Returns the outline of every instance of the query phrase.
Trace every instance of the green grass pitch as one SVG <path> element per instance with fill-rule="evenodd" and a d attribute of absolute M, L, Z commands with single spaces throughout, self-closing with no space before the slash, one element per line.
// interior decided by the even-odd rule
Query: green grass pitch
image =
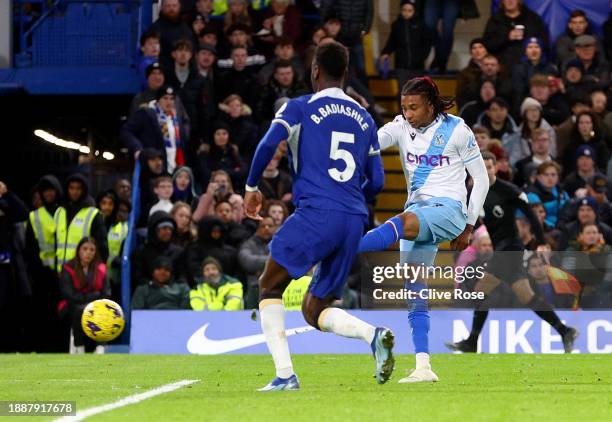
<path fill-rule="evenodd" d="M 75 400 L 78 410 L 113 402 L 121 398 L 184 379 L 200 379 L 199 383 L 131 405 L 92 417 L 91 420 L 168 421 L 176 420 L 203 421 L 359 421 L 363 420 L 390 421 L 397 420 L 430 421 L 612 421 L 612 355 L 434 355 L 432 362 L 441 382 L 433 384 L 398 384 L 397 380 L 414 364 L 413 355 L 398 356 L 396 370 L 390 382 L 380 387 L 372 377 L 374 365 L 372 357 L 364 355 L 297 355 L 292 358 L 301 381 L 301 392 L 259 393 L 254 390 L 266 384 L 274 374 L 270 356 L 227 355 L 223 356 L 56 355 L 1 355 L 0 360 L 0 400 Z"/>

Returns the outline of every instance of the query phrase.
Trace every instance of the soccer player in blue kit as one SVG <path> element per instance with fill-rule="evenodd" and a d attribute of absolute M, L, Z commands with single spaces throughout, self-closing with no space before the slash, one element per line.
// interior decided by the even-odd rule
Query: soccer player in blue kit
<path fill-rule="evenodd" d="M 244 204 L 247 217 L 259 220 L 263 198 L 257 187 L 262 173 L 282 140 L 288 140 L 290 165 L 293 175 L 293 199 L 296 209 L 274 236 L 270 244 L 270 253 L 259 281 L 260 289 L 259 307 L 262 329 L 276 368 L 276 378 L 258 391 L 298 390 L 299 382 L 294 372 L 285 331 L 285 312 L 282 302 L 282 294 L 291 280 L 303 276 L 311 267 L 318 264 L 302 305 L 302 311 L 306 321 L 317 329 L 346 337 L 362 339 L 370 345 L 376 361 L 376 379 L 380 385 L 389 379 L 394 367 L 392 349 L 394 341 L 393 333 L 387 328 L 373 326 L 330 304 L 341 297 L 345 280 L 355 257 L 367 220 L 364 190 L 375 193 L 382 189 L 384 176 L 378 143 L 376 126 L 367 111 L 341 90 L 347 73 L 348 53 L 344 46 L 335 41 L 317 46 L 312 66 L 311 79 L 315 93 L 290 100 L 278 111 L 268 131 L 258 145 L 247 181 Z"/>
<path fill-rule="evenodd" d="M 451 101 L 440 96 L 438 87 L 428 76 L 410 79 L 402 88 L 401 97 L 402 114 L 377 131 L 381 150 L 395 145 L 399 148 L 402 167 L 407 181 L 408 197 L 404 212 L 392 218 L 377 228 L 368 232 L 361 241 L 359 252 L 377 251 L 384 250 L 400 239 L 400 259 L 403 263 L 416 266 L 432 266 L 440 243 L 449 240 L 456 251 L 465 249 L 488 192 L 489 181 L 485 165 L 472 132 L 462 119 L 445 112 L 453 105 Z M 431 368 L 428 343 L 429 323 L 428 303 L 418 293 L 427 288 L 423 280 L 407 280 L 406 289 L 416 292 L 416 298 L 409 301 L 409 319 L 416 356 L 416 369 L 406 377 L 400 379 L 399 383 L 434 382 L 439 379 Z M 466 169 L 474 180 L 468 207 L 466 184 Z"/>

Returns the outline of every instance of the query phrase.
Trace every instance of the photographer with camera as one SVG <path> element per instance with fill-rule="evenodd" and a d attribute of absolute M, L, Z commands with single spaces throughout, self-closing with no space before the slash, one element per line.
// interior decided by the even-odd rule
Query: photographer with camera
<path fill-rule="evenodd" d="M 211 177 L 211 181 L 208 185 L 205 193 L 201 195 L 196 209 L 193 214 L 193 221 L 198 222 L 205 217 L 215 215 L 215 207 L 218 202 L 226 201 L 231 204 L 233 213 L 233 219 L 236 223 L 240 223 L 244 217 L 243 210 L 243 202 L 242 197 L 234 192 L 232 182 L 228 173 L 223 170 L 217 170 L 212 173 Z"/>

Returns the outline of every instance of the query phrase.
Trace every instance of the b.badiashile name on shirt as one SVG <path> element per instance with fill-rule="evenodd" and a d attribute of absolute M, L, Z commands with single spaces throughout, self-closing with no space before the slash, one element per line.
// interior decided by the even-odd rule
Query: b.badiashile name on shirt
<path fill-rule="evenodd" d="M 319 114 L 311 114 L 310 118 L 317 124 L 319 124 L 325 118 L 331 115 L 336 114 L 342 114 L 352 118 L 358 122 L 362 130 L 362 131 L 366 131 L 369 127 L 368 123 L 364 121 L 364 117 L 362 111 L 340 104 L 331 103 L 333 104 L 327 104 L 323 107 L 319 107 L 318 110 Z"/>

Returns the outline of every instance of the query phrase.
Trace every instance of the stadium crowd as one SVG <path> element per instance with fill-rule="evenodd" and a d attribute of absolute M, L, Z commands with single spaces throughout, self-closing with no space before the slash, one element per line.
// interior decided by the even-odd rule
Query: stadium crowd
<path fill-rule="evenodd" d="M 346 92 L 370 112 L 379 126 L 385 121 L 368 88 L 362 37 L 370 31 L 374 13 L 373 0 L 265 1 L 162 0 L 159 18 L 140 37 L 142 55 L 137 65 L 143 90 L 134 96 L 119 136 L 131 158 L 140 162 L 138 244 L 131 255 L 132 309 L 240 310 L 258 307 L 258 278 L 268 254 L 268 244 L 275 231 L 292 212 L 291 175 L 287 143 L 281 146 L 264 172 L 260 188 L 266 200 L 261 221 L 245 219 L 241 195 L 254 150 L 276 113 L 289 99 L 311 92 L 309 70 L 315 46 L 336 39 L 350 48 L 350 68 Z M 550 261 L 582 281 L 586 279 L 584 307 L 610 307 L 612 268 L 605 260 L 612 241 L 611 169 L 612 121 L 609 61 L 612 57 L 612 18 L 604 24 L 604 39 L 592 31 L 585 11 L 572 11 L 564 34 L 553 41 L 543 20 L 518 0 L 502 0 L 499 11 L 489 18 L 483 36 L 470 42 L 470 63 L 457 74 L 457 102 L 459 114 L 474 131 L 480 149 L 495 155 L 498 176 L 524 190 L 544 229 L 549 250 L 583 252 L 581 260 Z M 107 296 L 121 303 L 121 258 L 132 200 L 130 181 L 122 179 L 92 199 L 85 177 L 76 173 L 62 182 L 50 174 L 40 178 L 28 207 L 0 181 L 0 277 L 14 282 L 0 283 L 0 304 L 7 314 L 17 309 L 9 297 L 27 298 L 34 314 L 5 339 L 2 351 L 21 343 L 24 350 L 48 351 L 81 350 L 87 339 L 77 333 L 83 308 L 89 301 Z M 442 33 L 437 32 L 437 14 L 447 2 L 401 0 L 401 9 L 381 53 L 380 64 L 386 66 L 395 54 L 395 75 L 401 85 L 410 78 L 426 74 L 425 65 L 432 46 L 437 55 L 428 72 L 445 72 L 452 41 L 447 32 L 459 15 L 444 20 Z M 462 266 L 487 256 L 492 245 L 483 225 L 462 258 Z M 338 306 L 358 308 L 360 282 L 358 261 Z M 527 220 L 518 216 L 520 237 L 530 250 L 539 249 Z M 310 277 L 294 280 L 286 293 L 288 307 L 307 287 Z M 532 261 L 534 282 L 546 285 L 546 278 Z M 375 198 L 366 198 L 374 211 Z"/>

